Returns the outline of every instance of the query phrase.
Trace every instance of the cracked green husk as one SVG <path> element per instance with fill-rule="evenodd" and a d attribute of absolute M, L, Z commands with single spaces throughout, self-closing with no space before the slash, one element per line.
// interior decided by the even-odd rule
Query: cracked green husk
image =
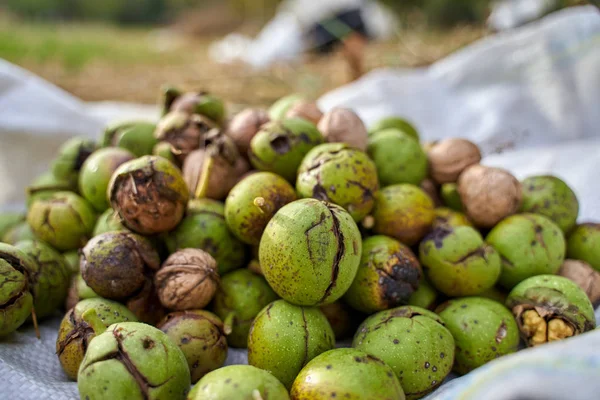
<path fill-rule="evenodd" d="M 270 122 L 264 125 L 258 133 L 253 137 L 250 145 L 249 156 L 252 165 L 259 170 L 274 172 L 291 182 L 295 181 L 298 168 L 306 154 L 317 145 L 324 143 L 324 138 L 314 124 L 299 118 L 293 118 L 280 121 Z"/>
<path fill-rule="evenodd" d="M 294 304 L 312 306 L 330 303 L 340 298 L 352 284 L 360 262 L 362 244 L 359 230 L 352 218 L 344 209 L 336 205 L 313 199 L 302 199 L 291 203 L 280 209 L 270 221 L 261 238 L 259 250 L 259 260 L 263 274 L 276 293 L 284 299 Z"/>
<path fill-rule="evenodd" d="M 419 245 L 419 257 L 430 281 L 441 292 L 449 296 L 470 296 L 479 294 L 494 286 L 500 276 L 501 270 L 500 256 L 493 247 L 485 244 L 479 232 L 473 228 L 464 226 L 453 228 L 445 226 L 432 231 Z"/>
<path fill-rule="evenodd" d="M 93 237 L 107 232 L 122 231 L 129 231 L 122 223 L 119 215 L 116 211 L 110 208 L 105 211 L 99 216 L 93 231 Z"/>
<path fill-rule="evenodd" d="M 19 242 L 14 246 L 33 259 L 35 263 L 36 269 L 34 273 L 30 274 L 30 287 L 34 300 L 34 305 L 37 318 L 42 318 L 52 315 L 54 311 L 63 305 L 67 295 L 71 278 L 71 272 L 62 254 L 46 244 L 40 241 L 27 240 Z"/>
<path fill-rule="evenodd" d="M 360 221 L 371 212 L 374 205 L 374 195 L 379 188 L 377 176 L 377 170 L 374 164 L 365 153 L 341 143 L 326 143 L 313 148 L 304 158 L 298 170 L 296 188 L 299 196 L 305 198 L 312 197 L 317 199 L 334 203 L 342 207 L 348 211 L 355 221 Z"/>
<path fill-rule="evenodd" d="M 56 353 L 63 369 L 70 379 L 76 380 L 79 367 L 83 359 L 89 343 L 94 337 L 104 332 L 108 326 L 118 322 L 137 321 L 135 317 L 124 305 L 108 300 L 100 298 L 79 301 L 73 309 L 69 310 L 62 320 L 58 332 L 56 343 Z"/>
<path fill-rule="evenodd" d="M 57 180 L 70 182 L 76 186 L 78 181 L 78 176 L 81 168 L 86 159 L 96 150 L 97 146 L 95 142 L 86 138 L 75 137 L 70 139 L 63 144 L 60 148 L 57 156 L 53 162 L 51 169 L 53 174 Z"/>
<path fill-rule="evenodd" d="M 63 251 L 73 250 L 82 247 L 90 237 L 97 217 L 91 205 L 81 197 L 71 192 L 56 192 L 46 199 L 35 199 L 28 212 L 27 220 L 34 234 L 39 238 L 58 250 Z"/>
<path fill-rule="evenodd" d="M 111 325 L 105 332 L 95 337 L 90 343 L 78 373 L 78 386 L 80 397 L 92 400 L 101 399 L 114 399 L 181 400 L 185 399 L 190 387 L 190 372 L 184 355 L 165 333 L 151 326 L 136 322 L 124 322 Z"/>
<path fill-rule="evenodd" d="M 163 115 L 171 111 L 183 111 L 189 114 L 199 114 L 204 116 L 219 124 L 224 122 L 226 115 L 225 105 L 221 99 L 204 91 L 194 92 L 185 92 L 174 87 L 168 86 L 163 89 Z"/>
<path fill-rule="evenodd" d="M 65 191 L 77 192 L 77 181 L 72 181 L 56 178 L 52 172 L 49 171 L 37 177 L 27 188 L 27 197 L 26 204 L 29 209 L 36 199 L 45 199 L 51 196 L 53 193 Z"/>
<path fill-rule="evenodd" d="M 33 302 L 33 298 L 31 294 L 28 279 L 29 274 L 34 271 L 33 261 L 19 250 L 11 245 L 0 243 L 0 337 L 4 336 L 16 330 L 25 322 L 31 313 Z"/>

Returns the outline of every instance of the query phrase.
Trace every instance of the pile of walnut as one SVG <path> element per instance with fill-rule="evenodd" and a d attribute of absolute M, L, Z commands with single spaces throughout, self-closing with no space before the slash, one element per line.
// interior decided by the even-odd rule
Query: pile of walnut
<path fill-rule="evenodd" d="M 77 380 L 81 399 L 145 398 L 150 399 L 293 399 L 356 398 L 419 399 L 435 389 L 452 370 L 462 375 L 496 358 L 517 351 L 521 342 L 533 346 L 578 335 L 595 328 L 594 305 L 600 301 L 600 224 L 576 224 L 580 204 L 570 187 L 556 176 L 532 176 L 520 182 L 508 171 L 483 165 L 478 145 L 459 137 L 421 144 L 417 129 L 402 118 L 388 117 L 367 128 L 355 112 L 340 107 L 323 113 L 315 103 L 295 95 L 281 99 L 268 110 L 248 109 L 228 119 L 223 101 L 207 93 L 185 93 L 169 88 L 164 95 L 164 112 L 158 124 L 132 121 L 109 127 L 98 142 L 75 137 L 63 145 L 49 170 L 29 185 L 27 215 L 2 214 L 0 222 L 0 336 L 8 336 L 28 321 L 43 323 L 59 309 L 66 308 L 56 342 L 57 359 L 70 379 Z M 229 347 L 248 348 L 248 365 L 224 367 Z M 335 349 L 335 341 L 351 338 L 353 347 Z"/>

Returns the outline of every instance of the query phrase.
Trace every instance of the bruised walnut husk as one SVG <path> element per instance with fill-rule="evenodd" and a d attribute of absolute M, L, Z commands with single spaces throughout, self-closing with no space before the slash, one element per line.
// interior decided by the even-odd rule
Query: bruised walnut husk
<path fill-rule="evenodd" d="M 165 262 L 155 276 L 155 283 L 160 301 L 167 308 L 174 310 L 202 309 L 211 301 L 217 289 L 219 281 L 216 262 L 212 256 L 203 250 L 195 249 L 184 249 L 172 254 Z"/>
<path fill-rule="evenodd" d="M 506 304 L 515 317 L 522 337 L 528 346 L 534 346 L 548 342 L 554 341 L 581 334 L 594 329 L 596 325 L 594 310 L 590 301 L 585 292 L 575 283 L 564 277 L 552 275 L 539 275 L 524 280 L 511 291 L 507 299 Z"/>
<path fill-rule="evenodd" d="M 186 159 L 183 166 L 183 175 L 193 198 L 200 198 L 206 197 L 221 201 L 235 184 L 239 175 L 246 169 L 242 166 L 238 165 L 239 153 L 233 141 L 227 136 L 218 131 L 212 131 L 206 140 L 206 147 L 192 152 Z"/>
<path fill-rule="evenodd" d="M 303 101 L 299 101 L 292 106 L 287 112 L 285 116 L 287 118 L 302 118 L 317 125 L 323 116 L 322 111 L 318 107 L 316 103 L 312 102 Z"/>
<path fill-rule="evenodd" d="M 197 114 L 191 114 L 181 111 L 173 111 L 164 116 L 157 125 L 155 133 L 155 137 L 161 142 L 168 142 L 171 146 L 171 150 L 177 159 L 179 163 L 183 163 L 185 159 L 191 152 L 204 146 L 205 139 L 208 133 L 216 127 L 215 123 L 207 118 Z"/>
<path fill-rule="evenodd" d="M 481 159 L 481 153 L 477 145 L 468 140 L 460 138 L 448 138 L 435 143 L 428 151 L 427 154 L 429 161 L 429 169 L 430 175 L 438 184 L 456 182 L 461 172 L 471 165 L 479 163 Z"/>
<path fill-rule="evenodd" d="M 366 238 L 363 242 L 361 261 L 357 274 L 352 284 L 344 296 L 344 300 L 355 309 L 366 313 L 370 313 L 395 307 L 407 303 L 412 293 L 418 288 L 421 275 L 421 268 L 418 260 L 409 247 L 391 238 L 381 235 Z"/>
<path fill-rule="evenodd" d="M 169 161 L 159 156 L 144 156 L 121 165 L 112 176 L 109 186 L 109 196 L 112 207 L 118 212 L 125 226 L 135 232 L 146 235 L 150 235 L 172 230 L 182 219 L 187 206 L 189 195 L 188 189 L 179 169 Z"/>
<path fill-rule="evenodd" d="M 569 259 L 564 261 L 558 272 L 559 275 L 569 279 L 577 284 L 587 295 L 595 308 L 600 304 L 600 273 L 594 269 L 586 262 L 578 260 L 571 260 Z"/>
<path fill-rule="evenodd" d="M 499 168 L 488 167 L 480 165 L 473 165 L 464 170 L 458 180 L 458 191 L 466 213 L 476 226 L 487 228 L 492 227 L 504 218 L 517 212 L 521 206 L 522 196 L 521 184 L 514 176 L 507 171 Z"/>
<path fill-rule="evenodd" d="M 324 114 L 320 120 L 317 127 L 323 135 L 327 142 L 342 142 L 363 151 L 367 150 L 368 135 L 367 130 L 363 122 L 357 114 L 350 109 L 340 108 L 335 108 Z"/>
<path fill-rule="evenodd" d="M 81 255 L 81 275 L 89 287 L 100 296 L 110 299 L 124 299 L 134 294 L 141 289 L 146 280 L 146 275 L 159 268 L 160 264 L 159 256 L 147 239 L 141 236 L 128 232 L 109 232 L 94 237 L 83 249 Z"/>
<path fill-rule="evenodd" d="M 187 360 L 192 383 L 196 382 L 209 372 L 223 366 L 227 357 L 228 349 L 223 328 L 223 322 L 215 315 L 210 312 L 202 310 L 191 310 L 169 313 L 157 326 L 178 345 Z"/>
<path fill-rule="evenodd" d="M 235 116 L 233 118 L 229 124 L 226 133 L 238 147 L 240 154 L 247 155 L 250 145 L 252 139 L 264 124 L 265 124 L 271 120 L 265 110 L 256 108 L 250 108 L 244 110 Z"/>

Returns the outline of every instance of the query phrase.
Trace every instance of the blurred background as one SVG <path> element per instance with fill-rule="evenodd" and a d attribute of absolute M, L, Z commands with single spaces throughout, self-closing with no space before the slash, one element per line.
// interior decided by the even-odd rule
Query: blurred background
<path fill-rule="evenodd" d="M 335 1 L 310 1 L 244 0 L 3 0 L 0 5 L 0 58 L 23 67 L 87 101 L 114 100 L 154 104 L 159 96 L 159 88 L 166 82 L 191 89 L 203 88 L 234 103 L 246 105 L 268 105 L 278 98 L 291 92 L 299 92 L 314 98 L 353 79 L 346 59 L 340 50 L 318 55 L 307 45 L 294 57 L 263 54 L 266 47 L 286 47 L 288 39 L 284 14 L 303 13 L 308 20 L 312 11 Z M 496 30 L 509 29 L 558 9 L 585 3 L 577 0 L 530 0 L 495 2 L 488 0 L 383 0 L 359 2 L 370 9 L 371 26 L 381 31 L 364 48 L 364 73 L 379 67 L 407 67 L 426 66 L 456 50 Z M 250 44 L 258 36 L 260 46 Z"/>

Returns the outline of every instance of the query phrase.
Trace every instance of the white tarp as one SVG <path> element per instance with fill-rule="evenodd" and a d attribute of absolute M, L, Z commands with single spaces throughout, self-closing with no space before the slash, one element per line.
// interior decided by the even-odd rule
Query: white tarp
<path fill-rule="evenodd" d="M 426 140 L 456 136 L 469 138 L 481 145 L 487 155 L 483 163 L 507 168 L 520 178 L 533 174 L 552 173 L 564 178 L 575 190 L 581 202 L 581 220 L 600 220 L 600 187 L 595 183 L 600 167 L 600 14 L 592 7 L 580 7 L 558 13 L 516 31 L 487 38 L 425 69 L 407 71 L 397 70 L 376 71 L 357 82 L 328 94 L 320 100 L 321 107 L 345 106 L 354 108 L 369 124 L 387 115 L 401 115 L 413 120 Z M 107 121 L 113 118 L 142 117 L 153 119 L 158 114 L 155 108 L 107 104 L 87 105 L 46 83 L 6 63 L 0 63 L 0 181 L 5 192 L 13 193 L 27 183 L 21 179 L 31 170 L 43 170 L 53 154 L 53 150 L 68 136 L 78 135 L 96 136 Z M 596 400 L 600 390 L 600 332 L 596 330 L 583 336 L 525 351 L 495 361 L 465 376 L 446 383 L 427 399 L 433 400 L 462 399 L 495 399 Z M 69 399 L 77 397 L 76 384 L 68 381 L 61 370 L 54 352 L 56 332 L 60 317 L 42 323 L 42 340 L 38 341 L 29 327 L 0 340 L 0 369 L 2 398 L 19 399 Z M 245 354 L 238 350 L 231 350 L 228 362 L 243 362 Z M 0 206 L 6 206 L 7 197 L 0 197 Z"/>

